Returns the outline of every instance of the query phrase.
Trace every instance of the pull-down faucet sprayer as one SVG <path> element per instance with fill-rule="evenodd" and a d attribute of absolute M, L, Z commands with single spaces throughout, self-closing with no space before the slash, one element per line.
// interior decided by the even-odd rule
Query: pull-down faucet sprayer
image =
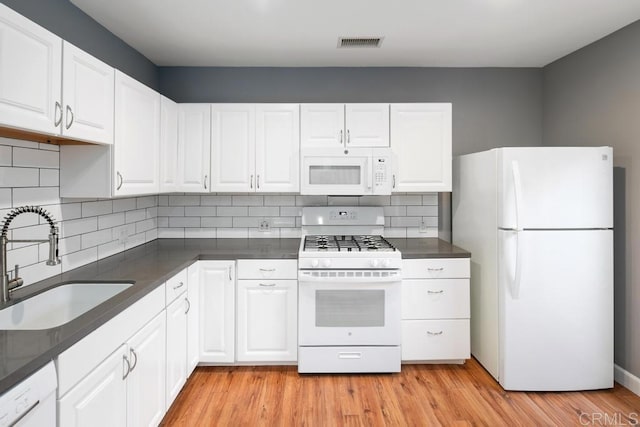
<path fill-rule="evenodd" d="M 19 270 L 19 266 L 15 265 L 14 278 L 10 280 L 7 271 L 7 244 L 11 242 L 18 243 L 49 243 L 49 257 L 45 264 L 50 266 L 54 266 L 61 263 L 58 254 L 58 229 L 52 216 L 45 210 L 41 207 L 35 206 L 23 206 L 13 209 L 4 219 L 4 223 L 0 232 L 0 303 L 6 303 L 10 298 L 10 291 L 18 287 L 23 285 L 23 279 L 18 276 Z M 15 217 L 24 213 L 34 213 L 43 217 L 50 224 L 50 232 L 47 240 L 24 240 L 18 239 L 12 240 L 8 240 L 7 235 L 9 226 Z"/>

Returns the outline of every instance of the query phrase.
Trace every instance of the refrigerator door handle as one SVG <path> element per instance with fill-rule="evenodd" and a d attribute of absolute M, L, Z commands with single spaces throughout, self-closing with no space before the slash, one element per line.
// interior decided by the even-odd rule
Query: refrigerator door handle
<path fill-rule="evenodd" d="M 518 162 L 514 160 L 512 163 L 512 173 L 513 179 L 515 200 L 516 216 L 516 225 L 515 229 L 522 232 L 522 229 L 520 225 L 521 221 L 520 220 L 523 213 L 522 210 L 522 192 L 521 177 Z"/>
<path fill-rule="evenodd" d="M 514 278 L 512 282 L 511 293 L 512 299 L 516 300 L 519 299 L 519 296 L 521 284 L 522 269 L 524 258 L 523 242 L 522 241 L 524 235 L 521 231 L 515 230 L 516 238 L 516 246 L 515 269 Z"/>

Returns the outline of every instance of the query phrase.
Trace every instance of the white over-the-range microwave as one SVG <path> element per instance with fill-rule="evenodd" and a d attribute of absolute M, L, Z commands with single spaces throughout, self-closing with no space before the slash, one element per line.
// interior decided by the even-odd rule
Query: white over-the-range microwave
<path fill-rule="evenodd" d="M 301 155 L 301 195 L 390 195 L 392 188 L 392 153 L 390 148 L 313 148 L 303 149 Z"/>

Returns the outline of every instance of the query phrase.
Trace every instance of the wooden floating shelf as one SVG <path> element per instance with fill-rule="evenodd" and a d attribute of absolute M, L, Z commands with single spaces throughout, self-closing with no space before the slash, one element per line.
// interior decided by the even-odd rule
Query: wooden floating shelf
<path fill-rule="evenodd" d="M 102 145 L 66 138 L 61 136 L 44 134 L 30 131 L 0 126 L 0 137 L 31 141 L 40 143 L 56 145 Z"/>

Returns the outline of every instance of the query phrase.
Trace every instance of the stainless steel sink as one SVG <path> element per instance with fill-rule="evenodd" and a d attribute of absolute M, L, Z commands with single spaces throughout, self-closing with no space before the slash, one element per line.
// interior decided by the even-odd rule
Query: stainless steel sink
<path fill-rule="evenodd" d="M 132 283 L 73 283 L 59 286 L 46 291 L 17 303 L 0 311 L 0 330 L 36 330 L 53 328 L 67 323 L 112 297 L 130 287 Z"/>

